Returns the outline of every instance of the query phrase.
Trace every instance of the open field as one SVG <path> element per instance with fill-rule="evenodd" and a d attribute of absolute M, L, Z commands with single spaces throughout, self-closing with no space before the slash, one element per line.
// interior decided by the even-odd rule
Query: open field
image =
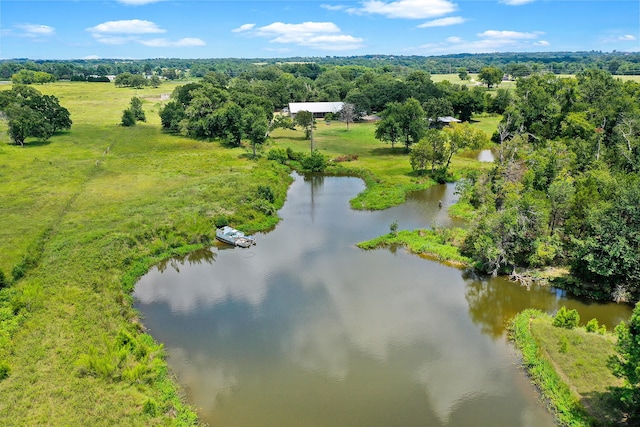
<path fill-rule="evenodd" d="M 248 232 L 272 227 L 278 220 L 254 205 L 258 185 L 270 185 L 275 196 L 274 208 L 282 206 L 290 180 L 288 168 L 265 160 L 249 160 L 249 148 L 223 149 L 218 142 L 198 141 L 162 132 L 159 119 L 160 94 L 172 91 L 175 83 L 141 90 L 117 88 L 110 84 L 63 82 L 36 87 L 42 93 L 56 95 L 71 114 L 73 128 L 44 142 L 29 140 L 24 148 L 10 144 L 4 123 L 0 123 L 0 237 L 0 268 L 8 278 L 17 264 L 25 268 L 26 276 L 0 292 L 0 366 L 9 366 L 10 374 L 0 381 L 0 417 L 3 425 L 188 425 L 196 423 L 195 413 L 184 404 L 163 359 L 163 349 L 142 333 L 129 293 L 138 277 L 159 260 L 207 245 L 213 238 L 216 220 L 223 219 Z M 402 146 L 393 150 L 373 138 L 374 124 L 351 125 L 348 131 L 343 123 L 318 123 L 315 144 L 328 157 L 354 153 L 360 157 L 339 170 L 365 175 L 377 202 L 368 206 L 366 197 L 360 207 L 381 207 L 402 202 L 406 191 L 432 184 L 428 179 L 414 176 Z M 132 96 L 142 97 L 148 122 L 128 128 L 117 125 Z M 275 131 L 271 146 L 307 151 L 310 143 L 302 138 L 302 131 Z M 462 155 L 454 160 L 454 169 L 488 167 Z"/>
<path fill-rule="evenodd" d="M 184 406 L 161 358 L 162 349 L 141 335 L 128 293 L 136 278 L 154 263 L 167 256 L 195 249 L 213 239 L 213 219 L 221 215 L 249 230 L 270 227 L 278 220 L 250 208 L 258 185 L 270 184 L 280 206 L 285 198 L 288 182 L 288 170 L 270 163 L 247 161 L 245 149 L 222 149 L 219 144 L 191 140 L 161 132 L 158 115 L 159 93 L 172 91 L 168 86 L 147 90 L 117 89 L 112 85 L 84 83 L 58 83 L 37 88 L 43 93 L 55 94 L 70 111 L 74 123 L 71 130 L 42 143 L 31 141 L 24 147 L 11 146 L 4 131 L 0 141 L 0 181 L 2 246 L 0 268 L 9 278 L 15 264 L 29 265 L 26 277 L 0 293 L 0 362 L 8 366 L 11 374 L 0 382 L 0 416 L 3 425 L 122 425 L 193 424 L 194 412 Z M 116 125 L 133 95 L 142 97 L 149 122 L 128 129 Z"/>

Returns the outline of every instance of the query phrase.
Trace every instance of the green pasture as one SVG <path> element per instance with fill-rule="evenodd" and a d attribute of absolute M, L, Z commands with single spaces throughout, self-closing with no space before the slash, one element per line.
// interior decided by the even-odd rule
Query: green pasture
<path fill-rule="evenodd" d="M 138 425 L 193 424 L 194 412 L 186 406 L 164 363 L 162 348 L 142 335 L 129 293 L 137 277 L 162 258 L 196 249 L 213 240 L 216 220 L 220 218 L 247 230 L 268 228 L 278 220 L 254 207 L 258 185 L 270 185 L 276 197 L 276 208 L 283 203 L 289 180 L 287 168 L 269 162 L 248 160 L 248 149 L 222 149 L 218 143 L 188 139 L 162 132 L 157 114 L 161 93 L 172 91 L 171 85 L 145 90 L 123 89 L 101 83 L 60 83 L 38 87 L 41 92 L 58 96 L 62 105 L 69 109 L 74 123 L 70 131 L 54 136 L 47 142 L 28 140 L 24 148 L 10 144 L 4 123 L 0 137 L 0 229 L 2 245 L 0 268 L 9 279 L 18 265 L 26 269 L 26 276 L 0 292 L 0 365 L 9 367 L 9 375 L 0 381 L 0 417 L 3 425 Z M 148 121 L 127 129 L 118 125 L 123 110 L 127 108 L 132 96 L 142 97 Z"/>
<path fill-rule="evenodd" d="M 71 113 L 73 127 L 45 142 L 28 139 L 24 148 L 13 145 L 8 138 L 5 122 L 0 121 L 0 237 L 0 269 L 13 284 L 0 291 L 0 368 L 8 367 L 8 375 L 0 380 L 0 418 L 2 425 L 190 425 L 196 423 L 195 413 L 185 402 L 164 361 L 163 348 L 144 333 L 129 294 L 138 277 L 160 260 L 208 245 L 214 238 L 215 225 L 222 220 L 246 231 L 266 230 L 279 220 L 272 213 L 284 203 L 290 178 L 288 168 L 266 160 L 264 153 L 271 148 L 288 148 L 307 153 L 311 147 L 301 131 L 275 131 L 269 144 L 261 149 L 262 159 L 251 159 L 249 147 L 225 149 L 216 141 L 195 140 L 163 132 L 157 114 L 163 102 L 159 94 L 171 92 L 177 83 L 164 83 L 161 87 L 140 89 L 117 88 L 107 83 L 62 82 L 35 87 L 44 94 L 54 94 Z M 369 187 L 358 208 L 381 208 L 402 202 L 407 191 L 432 184 L 430 180 L 413 172 L 403 146 L 393 148 L 372 138 L 375 124 L 326 124 L 320 121 L 314 134 L 315 147 L 332 160 L 345 154 L 357 154 L 357 160 L 333 163 L 329 171 L 363 176 Z M 148 122 L 127 128 L 118 125 L 133 96 L 141 97 Z M 264 200 L 257 200 L 258 185 L 270 185 L 276 198 L 272 208 L 264 210 Z M 468 157 L 456 156 L 453 169 L 488 167 Z M 17 270 L 25 276 L 12 281 Z M 476 126 L 487 122 L 482 117 Z"/>

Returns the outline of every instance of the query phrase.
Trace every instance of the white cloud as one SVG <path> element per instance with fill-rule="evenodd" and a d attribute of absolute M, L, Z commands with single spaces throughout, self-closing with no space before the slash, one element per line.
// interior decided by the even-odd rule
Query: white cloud
<path fill-rule="evenodd" d="M 232 30 L 232 32 L 236 33 L 241 32 L 248 31 L 252 30 L 255 26 L 257 24 L 244 24 L 239 27 Z"/>
<path fill-rule="evenodd" d="M 481 38 L 500 40 L 530 39 L 534 39 L 540 37 L 538 36 L 544 33 L 539 32 L 527 33 L 529 32 L 506 31 L 488 30 L 484 32 L 476 35 Z"/>
<path fill-rule="evenodd" d="M 233 31 L 236 32 L 242 32 L 259 37 L 270 39 L 270 43 L 291 44 L 322 50 L 327 50 L 340 51 L 357 49 L 363 46 L 363 39 L 344 34 L 342 32 L 338 26 L 331 22 L 306 22 L 298 24 L 293 24 L 278 22 L 273 23 L 262 27 L 245 27 L 244 25 Z"/>
<path fill-rule="evenodd" d="M 207 44 L 199 38 L 183 38 L 176 41 L 168 40 L 164 38 L 144 39 L 139 36 L 149 34 L 167 33 L 166 31 L 153 22 L 145 20 L 134 19 L 132 20 L 108 21 L 87 29 L 98 42 L 110 45 L 120 45 L 130 43 L 136 43 L 151 47 L 180 47 L 203 46 Z"/>
<path fill-rule="evenodd" d="M 153 22 L 145 20 L 134 19 L 130 20 L 108 21 L 87 29 L 89 31 L 95 34 L 140 34 L 161 33 L 165 33 L 166 31 Z"/>
<path fill-rule="evenodd" d="M 55 28 L 50 26 L 38 24 L 22 24 L 20 25 L 16 25 L 16 27 L 22 30 L 22 36 L 27 37 L 35 38 L 42 37 L 51 36 L 55 34 Z"/>
<path fill-rule="evenodd" d="M 101 57 L 97 55 L 89 55 L 84 57 L 81 59 L 88 60 L 92 60 L 101 59 Z"/>
<path fill-rule="evenodd" d="M 528 32 L 488 30 L 477 34 L 478 39 L 469 41 L 459 37 L 448 37 L 445 41 L 438 43 L 430 43 L 422 45 L 417 49 L 423 53 L 435 54 L 448 53 L 481 53 L 503 51 L 509 51 L 524 50 L 535 47 L 545 47 L 551 44 L 545 40 L 536 40 L 545 33 L 538 31 Z"/>
<path fill-rule="evenodd" d="M 427 19 L 445 15 L 453 12 L 457 10 L 457 5 L 451 1 L 445 0 L 400 0 L 388 2 L 377 0 L 366 0 L 362 2 L 361 7 L 347 9 L 350 13 L 361 14 L 375 14 L 382 15 L 389 18 L 416 19 Z"/>
<path fill-rule="evenodd" d="M 97 41 L 103 44 L 112 45 L 122 45 L 127 43 L 131 41 L 135 41 L 136 39 L 132 37 L 111 36 L 107 36 L 97 33 L 92 35 Z"/>
<path fill-rule="evenodd" d="M 418 25 L 418 28 L 441 27 L 454 25 L 461 24 L 468 20 L 462 17 L 457 16 L 455 17 L 449 17 L 437 19 L 423 23 L 423 24 Z"/>
<path fill-rule="evenodd" d="M 343 5 L 337 5 L 321 4 L 320 7 L 331 11 L 338 11 L 347 9 L 347 6 Z"/>
<path fill-rule="evenodd" d="M 502 0 L 499 2 L 508 5 L 515 5 L 513 6 L 523 5 L 532 2 L 536 0 Z"/>
<path fill-rule="evenodd" d="M 632 41 L 637 40 L 635 39 L 637 38 L 632 35 L 628 34 L 619 37 L 618 40 L 623 41 Z"/>
<path fill-rule="evenodd" d="M 204 41 L 198 38 L 185 38 L 175 41 L 171 41 L 161 38 L 157 39 L 145 40 L 139 40 L 138 42 L 143 45 L 150 47 L 182 47 L 203 46 L 207 44 Z"/>
<path fill-rule="evenodd" d="M 136 6 L 150 4 L 160 2 L 165 0 L 116 0 L 120 3 L 127 5 Z"/>

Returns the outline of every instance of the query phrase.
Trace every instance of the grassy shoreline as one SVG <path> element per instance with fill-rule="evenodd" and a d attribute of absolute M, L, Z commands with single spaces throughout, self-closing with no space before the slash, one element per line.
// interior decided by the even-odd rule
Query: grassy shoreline
<path fill-rule="evenodd" d="M 509 327 L 509 337 L 520 351 L 522 358 L 522 365 L 527 372 L 532 383 L 536 386 L 561 425 L 566 426 L 608 426 L 619 425 L 624 416 L 616 407 L 617 391 L 622 384 L 621 380 L 613 376 L 607 363 L 609 355 L 613 354 L 614 337 L 611 333 L 599 334 L 586 332 L 584 327 L 568 329 L 552 326 L 552 317 L 538 310 L 528 309 L 515 316 Z"/>
<path fill-rule="evenodd" d="M 471 265 L 471 260 L 460 254 L 458 247 L 454 245 L 454 241 L 459 240 L 464 234 L 464 230 L 458 229 L 447 229 L 435 230 L 421 229 L 412 231 L 404 230 L 399 231 L 396 233 L 391 233 L 363 242 L 357 244 L 361 249 L 370 250 L 382 247 L 404 246 L 411 252 L 457 267 L 467 267 Z"/>

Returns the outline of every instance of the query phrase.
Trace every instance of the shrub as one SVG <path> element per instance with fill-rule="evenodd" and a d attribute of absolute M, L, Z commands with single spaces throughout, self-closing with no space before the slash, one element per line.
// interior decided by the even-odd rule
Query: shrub
<path fill-rule="evenodd" d="M 569 310 L 563 305 L 558 311 L 556 315 L 553 320 L 553 326 L 560 327 L 568 329 L 573 329 L 579 325 L 580 317 L 576 309 Z"/>
<path fill-rule="evenodd" d="M 0 381 L 8 377 L 10 373 L 10 367 L 7 362 L 3 361 L 0 361 Z"/>
<path fill-rule="evenodd" d="M 0 289 L 7 287 L 9 284 L 8 280 L 5 275 L 4 271 L 0 270 Z"/>
<path fill-rule="evenodd" d="M 266 200 L 271 203 L 273 203 L 275 198 L 272 190 L 270 186 L 266 185 L 267 186 L 259 185 L 258 187 L 257 194 L 259 198 Z"/>
<path fill-rule="evenodd" d="M 135 115 L 133 111 L 129 109 L 123 111 L 123 113 L 121 121 L 121 125 L 129 127 L 130 126 L 134 126 L 136 123 L 136 119 Z"/>
<path fill-rule="evenodd" d="M 587 332 L 603 334 L 606 332 L 606 327 L 607 326 L 603 325 L 600 326 L 597 319 L 593 317 L 585 326 L 585 328 Z"/>
<path fill-rule="evenodd" d="M 389 229 L 390 227 L 390 234 L 395 235 L 397 234 L 398 227 L 399 225 L 397 220 L 396 220 L 391 223 Z"/>
<path fill-rule="evenodd" d="M 276 161 L 282 164 L 286 164 L 289 158 L 288 159 L 287 151 L 283 149 L 271 149 L 267 154 L 267 159 L 270 160 Z"/>
<path fill-rule="evenodd" d="M 326 169 L 327 161 L 325 157 L 317 151 L 314 150 L 311 154 L 303 157 L 300 161 L 302 168 L 307 171 L 314 172 L 322 172 Z"/>
<path fill-rule="evenodd" d="M 214 224 L 216 228 L 220 228 L 228 225 L 229 223 L 228 217 L 225 215 L 221 215 L 214 218 Z"/>
<path fill-rule="evenodd" d="M 303 156 L 303 154 L 302 153 L 293 151 L 294 150 L 289 147 L 286 150 L 287 158 L 290 160 L 296 161 L 300 160 Z"/>

